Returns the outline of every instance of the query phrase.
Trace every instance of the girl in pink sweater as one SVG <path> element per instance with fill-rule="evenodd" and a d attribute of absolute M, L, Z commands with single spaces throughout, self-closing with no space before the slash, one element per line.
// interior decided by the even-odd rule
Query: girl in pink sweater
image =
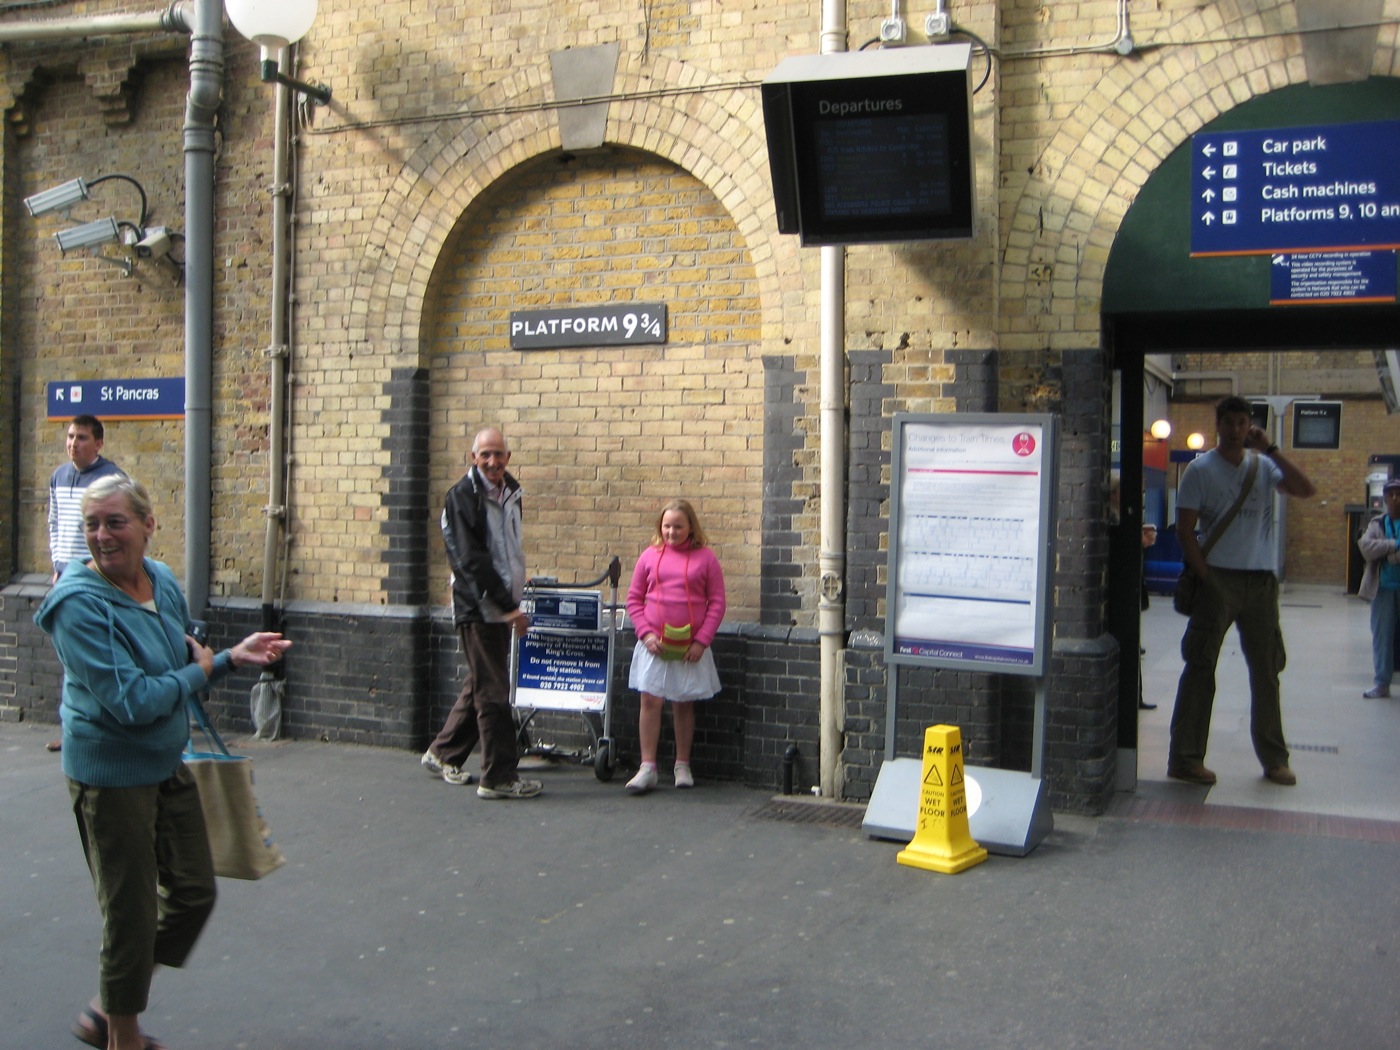
<path fill-rule="evenodd" d="M 642 758 L 640 771 L 625 786 L 631 794 L 651 791 L 658 783 L 657 760 L 663 700 L 671 700 L 676 744 L 674 779 L 676 788 L 694 787 L 690 763 L 695 721 L 693 702 L 715 696 L 721 687 L 710 647 L 727 608 L 722 569 L 689 502 L 678 499 L 666 503 L 658 517 L 653 543 L 641 553 L 631 577 L 626 606 L 637 637 L 628 684 L 642 696 L 639 723 Z"/>

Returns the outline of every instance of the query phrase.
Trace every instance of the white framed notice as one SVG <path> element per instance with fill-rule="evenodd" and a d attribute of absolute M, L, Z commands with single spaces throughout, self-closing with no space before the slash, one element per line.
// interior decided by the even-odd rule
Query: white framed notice
<path fill-rule="evenodd" d="M 1055 518 L 1056 431 L 1054 417 L 1046 415 L 974 414 L 899 414 L 894 417 L 885 657 L 888 662 L 1033 676 L 1045 674 L 1050 620 L 1047 609 L 1053 558 L 1051 525 Z"/>

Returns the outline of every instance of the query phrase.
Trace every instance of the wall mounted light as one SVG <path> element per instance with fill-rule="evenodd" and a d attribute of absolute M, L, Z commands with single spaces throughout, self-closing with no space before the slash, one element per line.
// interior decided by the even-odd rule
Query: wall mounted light
<path fill-rule="evenodd" d="M 1150 432 L 1153 437 L 1159 440 L 1165 440 L 1170 437 L 1172 430 L 1170 422 L 1165 419 L 1159 419 L 1151 423 Z"/>
<path fill-rule="evenodd" d="M 1205 439 L 1204 435 L 1198 432 L 1194 432 L 1187 436 L 1186 442 L 1188 449 L 1195 451 L 1201 450 L 1205 444 Z"/>
<path fill-rule="evenodd" d="M 328 104 L 332 96 L 331 89 L 323 84 L 313 84 L 297 80 L 280 73 L 276 52 L 300 40 L 313 24 L 317 13 L 317 0 L 225 0 L 225 9 L 230 20 L 242 35 L 261 47 L 261 80 L 266 83 L 278 83 L 294 89 L 321 104 Z"/>

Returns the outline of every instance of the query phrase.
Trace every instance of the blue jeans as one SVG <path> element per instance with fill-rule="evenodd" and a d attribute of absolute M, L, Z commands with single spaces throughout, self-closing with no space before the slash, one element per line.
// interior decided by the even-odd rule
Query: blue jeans
<path fill-rule="evenodd" d="M 1400 617 L 1400 589 L 1387 589 L 1381 588 L 1371 603 L 1371 626 L 1372 638 L 1374 687 L 1388 688 L 1391 682 L 1395 661 L 1394 641 L 1397 622 Z"/>

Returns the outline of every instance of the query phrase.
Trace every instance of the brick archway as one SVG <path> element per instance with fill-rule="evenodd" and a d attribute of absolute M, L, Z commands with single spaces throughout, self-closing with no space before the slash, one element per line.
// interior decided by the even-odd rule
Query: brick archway
<path fill-rule="evenodd" d="M 354 301 L 365 305 L 348 329 L 351 342 L 394 346 L 406 351 L 420 339 L 425 297 L 438 256 L 462 214 L 486 188 L 520 164 L 559 149 L 558 128 L 547 106 L 535 111 L 505 113 L 497 123 L 482 121 L 436 134 L 410 157 L 379 210 L 361 264 Z M 774 220 L 768 179 L 766 147 L 751 92 L 729 86 L 685 63 L 661 59 L 646 73 L 621 69 L 605 135 L 609 144 L 641 149 L 676 164 L 704 184 L 726 208 L 744 237 L 757 274 L 765 341 L 784 332 L 779 288 L 782 275 L 799 266 L 796 243 L 771 237 Z M 480 101 L 483 112 L 541 93 L 538 70 L 526 70 L 500 83 Z M 683 109 L 665 91 L 693 88 Z"/>
<path fill-rule="evenodd" d="M 1022 289 L 1019 296 L 1002 296 L 1002 347 L 1009 350 L 1088 349 L 1100 346 L 1100 303 L 1106 265 L 1115 236 L 1128 209 L 1151 174 L 1174 149 L 1217 116 L 1258 95 L 1308 80 L 1297 35 L 1259 36 L 1261 27 L 1297 25 L 1292 0 L 1277 0 L 1263 8 L 1228 2 L 1205 6 L 1182 19 L 1170 31 L 1174 39 L 1212 41 L 1160 49 L 1114 65 L 1047 144 L 1030 173 L 1022 173 L 1005 234 L 1002 287 Z M 1399 60 L 1393 38 L 1378 44 L 1373 69 L 1394 74 Z M 1231 41 L 1252 36 L 1257 38 L 1243 47 Z"/>

